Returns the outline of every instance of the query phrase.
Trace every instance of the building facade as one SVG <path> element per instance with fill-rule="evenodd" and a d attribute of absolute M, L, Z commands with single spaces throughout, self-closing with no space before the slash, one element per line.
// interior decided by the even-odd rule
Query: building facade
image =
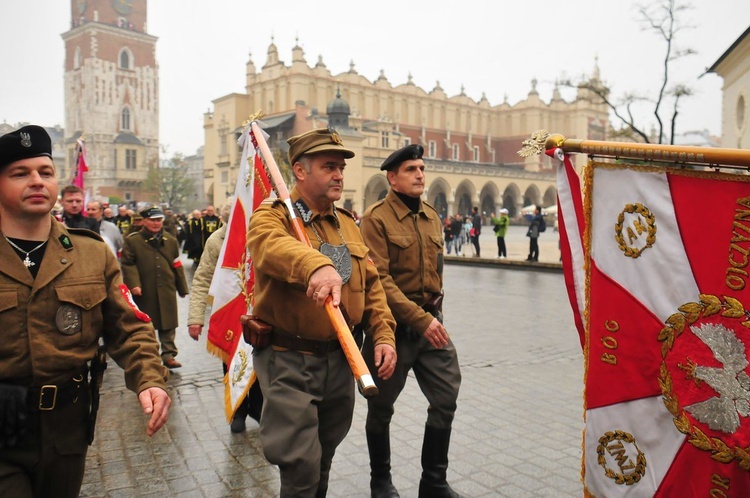
<path fill-rule="evenodd" d="M 66 179 L 75 164 L 75 140 L 84 136 L 89 170 L 86 176 L 86 189 L 91 191 L 92 198 L 113 202 L 150 201 L 144 185 L 150 167 L 158 167 L 159 139 L 159 81 L 155 50 L 157 38 L 147 33 L 147 0 L 71 0 L 71 28 L 62 35 L 65 45 L 64 91 L 65 103 L 66 161 L 60 178 Z"/>
<path fill-rule="evenodd" d="M 723 78 L 722 97 L 722 146 L 729 148 L 750 148 L 750 110 L 748 106 L 750 102 L 750 28 L 748 28 L 707 71 L 717 74 Z"/>
<path fill-rule="evenodd" d="M 313 67 L 308 64 L 299 44 L 292 49 L 291 64 L 285 65 L 273 41 L 268 48 L 265 64 L 258 71 L 251 57 L 246 66 L 246 92 L 226 95 L 213 101 L 213 109 L 204 115 L 206 184 L 207 201 L 218 205 L 234 188 L 240 155 L 236 142 L 243 122 L 254 112 L 261 109 L 266 115 L 263 121 L 270 136 L 269 145 L 279 160 L 286 161 L 286 138 L 319 127 L 334 126 L 356 156 L 348 161 L 343 205 L 360 213 L 384 195 L 388 188 L 386 176 L 378 167 L 391 152 L 412 142 L 424 145 L 427 179 L 426 198 L 442 215 L 465 214 L 475 205 L 488 215 L 504 206 L 517 217 L 525 204 L 553 205 L 556 201 L 555 177 L 548 160 L 543 157 L 520 158 L 517 154 L 522 142 L 535 130 L 545 129 L 578 138 L 604 140 L 609 126 L 607 109 L 579 95 L 573 102 L 564 101 L 556 89 L 550 102 L 541 101 L 534 80 L 526 99 L 512 106 L 507 101 L 493 107 L 484 96 L 477 102 L 463 93 L 449 97 L 438 84 L 429 92 L 417 86 L 410 80 L 394 87 L 383 73 L 373 82 L 358 74 L 352 62 L 348 71 L 334 76 L 320 58 Z"/>

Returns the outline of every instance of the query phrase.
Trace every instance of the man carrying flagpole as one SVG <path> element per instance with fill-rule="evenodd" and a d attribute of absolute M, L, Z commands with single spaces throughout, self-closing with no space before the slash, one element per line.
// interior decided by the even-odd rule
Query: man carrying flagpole
<path fill-rule="evenodd" d="M 331 464 L 336 449 L 348 432 L 353 418 L 354 392 L 352 372 L 325 308 L 326 302 L 347 312 L 347 325 L 352 328 L 369 315 L 363 326 L 374 342 L 374 362 L 379 378 L 389 379 L 396 366 L 394 332 L 395 324 L 377 273 L 352 214 L 333 205 L 343 194 L 343 170 L 354 152 L 346 148 L 335 130 L 316 129 L 289 139 L 289 159 L 297 185 L 289 197 L 304 223 L 304 231 L 312 245 L 301 244 L 295 235 L 285 203 L 279 201 L 261 204 L 251 217 L 248 242 L 257 281 L 253 313 L 258 317 L 247 325 L 256 338 L 253 360 L 264 398 L 260 435 L 265 457 L 280 469 L 280 497 L 321 497 L 326 495 Z"/>

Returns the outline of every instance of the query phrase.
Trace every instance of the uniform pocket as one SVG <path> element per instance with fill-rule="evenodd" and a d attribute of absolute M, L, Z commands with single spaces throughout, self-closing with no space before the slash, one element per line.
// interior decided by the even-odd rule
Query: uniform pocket
<path fill-rule="evenodd" d="M 348 283 L 351 291 L 356 292 L 362 292 L 365 288 L 367 259 L 368 249 L 364 244 L 349 242 L 347 244 L 352 257 L 352 274 Z"/>
<path fill-rule="evenodd" d="M 55 290 L 60 306 L 55 315 L 55 323 L 59 334 L 58 341 L 61 348 L 68 348 L 88 344 L 98 338 L 98 332 L 102 329 L 103 323 L 101 304 L 107 297 L 104 281 L 90 281 L 57 286 Z"/>
<path fill-rule="evenodd" d="M 420 249 L 418 244 L 416 235 L 413 233 L 406 233 L 402 231 L 396 231 L 394 232 L 387 232 L 387 237 L 390 244 L 389 250 L 390 262 L 392 266 L 395 264 L 397 268 L 417 268 L 419 265 Z"/>
<path fill-rule="evenodd" d="M 3 325 L 3 339 L 0 343 L 0 358 L 8 359 L 17 357 L 21 350 L 20 345 L 26 343 L 26 332 L 23 326 L 26 322 L 21 318 L 24 315 L 23 310 L 19 310 L 19 292 L 17 287 L 0 287 L 0 321 Z"/>

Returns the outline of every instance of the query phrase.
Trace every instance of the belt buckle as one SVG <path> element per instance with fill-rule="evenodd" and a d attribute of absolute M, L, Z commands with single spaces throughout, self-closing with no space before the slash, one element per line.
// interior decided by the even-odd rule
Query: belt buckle
<path fill-rule="evenodd" d="M 56 385 L 45 385 L 41 387 L 39 401 L 39 411 L 50 411 L 55 409 L 56 403 L 56 399 L 58 388 Z"/>

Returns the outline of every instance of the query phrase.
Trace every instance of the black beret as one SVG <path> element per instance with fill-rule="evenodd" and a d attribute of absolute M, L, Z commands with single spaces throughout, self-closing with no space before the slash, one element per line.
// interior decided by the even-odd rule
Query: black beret
<path fill-rule="evenodd" d="M 19 160 L 43 156 L 52 157 L 51 138 L 44 128 L 36 125 L 27 125 L 17 130 L 4 135 L 0 137 L 0 169 L 8 165 Z"/>
<path fill-rule="evenodd" d="M 409 145 L 397 150 L 388 156 L 379 169 L 384 171 L 396 168 L 406 161 L 409 160 L 421 159 L 423 156 L 424 148 L 418 144 L 411 144 Z"/>
<path fill-rule="evenodd" d="M 303 134 L 291 137 L 287 141 L 289 148 L 288 155 L 289 161 L 292 166 L 297 162 L 302 155 L 324 152 L 341 152 L 346 159 L 354 157 L 355 153 L 344 146 L 340 137 L 336 131 L 331 128 L 323 128 L 321 129 L 314 129 Z"/>
<path fill-rule="evenodd" d="M 162 219 L 166 217 L 160 207 L 156 206 L 151 206 L 142 210 L 138 213 L 141 215 L 143 219 Z"/>

